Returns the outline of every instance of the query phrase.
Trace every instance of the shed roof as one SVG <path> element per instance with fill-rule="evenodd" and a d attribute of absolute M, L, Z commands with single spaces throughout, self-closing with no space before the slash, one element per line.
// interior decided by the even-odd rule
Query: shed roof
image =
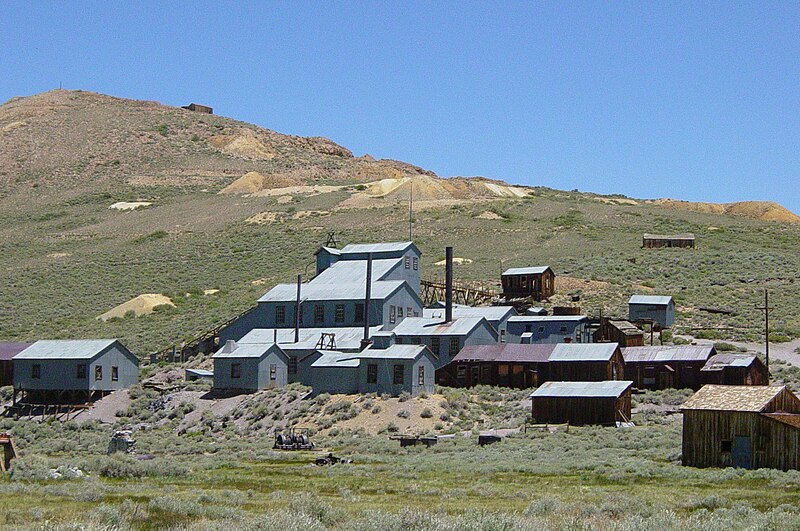
<path fill-rule="evenodd" d="M 236 342 L 239 344 L 254 343 L 269 344 L 273 343 L 277 331 L 277 342 L 282 349 L 312 349 L 316 347 L 323 333 L 333 333 L 337 349 L 349 349 L 360 348 L 360 344 L 363 337 L 363 327 L 341 327 L 339 328 L 300 328 L 300 343 L 294 343 L 295 330 L 293 328 L 271 329 L 266 328 L 260 329 L 253 329 Z M 381 330 L 381 326 L 370 327 L 370 337 Z"/>
<path fill-rule="evenodd" d="M 611 359 L 618 348 L 618 343 L 558 343 L 549 357 L 549 361 L 607 361 Z"/>
<path fill-rule="evenodd" d="M 588 320 L 587 316 L 583 315 L 521 315 L 517 316 L 513 316 L 508 319 L 509 322 L 532 323 L 559 322 L 579 322 Z"/>
<path fill-rule="evenodd" d="M 633 381 L 618 380 L 614 381 L 586 382 L 547 382 L 534 391 L 529 397 L 533 398 L 617 398 L 623 395 L 633 385 Z"/>
<path fill-rule="evenodd" d="M 490 321 L 503 321 L 506 317 L 518 315 L 513 306 L 495 306 L 473 307 L 462 305 L 453 305 L 453 318 L 468 317 L 483 317 Z M 423 309 L 422 317 L 443 319 L 445 315 L 445 307 L 439 308 L 427 308 Z"/>
<path fill-rule="evenodd" d="M 638 328 L 628 321 L 624 320 L 609 320 L 608 324 L 613 327 L 626 336 L 632 336 L 643 335 L 643 331 Z"/>
<path fill-rule="evenodd" d="M 503 272 L 501 276 L 516 275 L 537 274 L 541 274 L 550 269 L 550 266 L 533 266 L 529 267 L 510 268 Z"/>
<path fill-rule="evenodd" d="M 645 233 L 643 236 L 644 239 L 652 239 L 675 240 L 694 240 L 696 236 L 692 233 L 664 234 L 657 234 Z"/>
<path fill-rule="evenodd" d="M 226 352 L 226 346 L 224 345 L 211 357 L 215 359 L 224 358 L 261 358 L 271 352 L 279 353 L 282 357 L 286 358 L 286 355 L 277 344 L 271 343 L 267 344 L 263 343 L 250 343 L 244 344 L 236 342 L 235 348 L 231 352 Z"/>
<path fill-rule="evenodd" d="M 641 346 L 627 347 L 622 349 L 622 353 L 625 361 L 629 363 L 636 362 L 668 362 L 675 361 L 698 362 L 705 362 L 715 353 L 715 349 L 713 345 L 677 345 L 675 346 Z"/>
<path fill-rule="evenodd" d="M 353 358 L 351 354 L 336 351 L 322 350 L 318 350 L 320 357 L 311 364 L 311 367 L 322 368 L 357 368 L 360 362 L 358 358 Z"/>
<path fill-rule="evenodd" d="M 705 410 L 728 411 L 759 412 L 765 409 L 772 400 L 780 393 L 785 390 L 789 393 L 785 386 L 743 386 L 721 385 L 705 385 L 684 403 L 681 409 L 686 410 Z"/>
<path fill-rule="evenodd" d="M 32 343 L 6 342 L 0 342 L 0 361 L 6 361 L 11 360 L 13 357 L 32 345 Z"/>
<path fill-rule="evenodd" d="M 668 305 L 673 302 L 673 298 L 670 296 L 662 296 L 640 295 L 633 295 L 629 300 L 629 304 L 636 304 L 659 305 Z"/>
<path fill-rule="evenodd" d="M 398 345 L 396 344 L 384 349 L 370 348 L 366 349 L 359 353 L 349 355 L 354 359 L 386 359 L 409 360 L 415 360 L 422 356 L 426 351 L 430 352 L 425 345 Z"/>
<path fill-rule="evenodd" d="M 794 413 L 762 413 L 762 415 L 775 420 L 784 424 L 800 429 L 800 414 Z"/>
<path fill-rule="evenodd" d="M 702 368 L 701 371 L 718 371 L 722 370 L 726 367 L 749 367 L 756 361 L 757 357 L 755 354 L 743 353 L 732 353 L 726 352 L 717 354 L 711 357 Z"/>
<path fill-rule="evenodd" d="M 464 317 L 456 318 L 446 324 L 442 319 L 419 317 L 404 318 L 392 331 L 397 336 L 434 336 L 438 335 L 455 336 L 465 336 L 470 334 L 484 322 L 489 326 L 488 321 L 482 317 Z"/>
<path fill-rule="evenodd" d="M 452 362 L 465 362 L 469 361 L 492 362 L 519 362 L 538 363 L 547 362 L 556 345 L 551 344 L 492 344 L 490 345 L 474 345 L 466 346 L 453 358 Z"/>
<path fill-rule="evenodd" d="M 93 358 L 118 341 L 115 339 L 98 339 L 96 340 L 41 340 L 36 342 L 15 356 L 14 359 L 88 359 Z"/>

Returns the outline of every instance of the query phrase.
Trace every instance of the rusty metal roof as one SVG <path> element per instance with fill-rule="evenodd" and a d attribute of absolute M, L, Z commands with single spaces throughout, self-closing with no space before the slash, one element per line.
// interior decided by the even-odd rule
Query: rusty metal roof
<path fill-rule="evenodd" d="M 698 362 L 705 362 L 716 352 L 713 345 L 678 345 L 674 346 L 638 346 L 622 348 L 622 353 L 626 363 L 637 362 L 671 362 L 675 361 Z"/>
<path fill-rule="evenodd" d="M 474 345 L 466 346 L 453 358 L 453 362 L 465 362 L 469 361 L 488 362 L 503 362 L 538 363 L 547 362 L 555 346 L 554 344 L 493 344 L 491 345 Z"/>
<path fill-rule="evenodd" d="M 625 380 L 615 380 L 613 381 L 587 382 L 546 382 L 531 394 L 529 398 L 617 398 L 623 395 L 626 391 L 632 387 L 633 382 Z"/>
<path fill-rule="evenodd" d="M 619 348 L 617 343 L 558 343 L 555 347 L 548 360 L 557 362 L 566 361 L 607 361 L 611 359 L 617 349 Z"/>
<path fill-rule="evenodd" d="M 5 361 L 10 360 L 17 354 L 24 350 L 28 347 L 33 343 L 0 342 L 0 360 Z"/>
<path fill-rule="evenodd" d="M 749 367 L 756 361 L 757 357 L 755 354 L 739 353 L 721 353 L 713 356 L 709 359 L 701 370 L 704 371 L 717 371 L 722 370 L 726 367 Z"/>
<path fill-rule="evenodd" d="M 684 403 L 681 409 L 686 410 L 706 410 L 727 411 L 762 412 L 776 396 L 783 391 L 789 392 L 785 386 L 742 386 L 720 385 L 705 385 Z"/>

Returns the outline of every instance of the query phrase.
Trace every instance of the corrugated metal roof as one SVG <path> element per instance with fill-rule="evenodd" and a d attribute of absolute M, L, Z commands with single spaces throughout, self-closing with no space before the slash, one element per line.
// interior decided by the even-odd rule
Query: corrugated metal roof
<path fill-rule="evenodd" d="M 786 386 L 743 386 L 721 385 L 705 385 L 684 403 L 681 409 L 688 410 L 706 410 L 731 411 L 760 412 L 780 393 L 784 390 Z"/>
<path fill-rule="evenodd" d="M 662 296 L 640 295 L 633 295 L 629 300 L 629 304 L 636 304 L 659 305 L 667 305 L 673 301 L 673 298 L 670 296 Z"/>
<path fill-rule="evenodd" d="M 486 320 L 481 317 L 463 317 L 454 319 L 448 323 L 444 323 L 442 319 L 436 319 L 420 317 L 412 317 L 404 319 L 392 330 L 396 336 L 428 336 L 437 335 L 464 336 L 468 335 L 478 327 Z"/>
<path fill-rule="evenodd" d="M 527 309 L 525 315 L 530 315 L 534 316 L 539 315 L 537 316 L 542 316 L 547 314 L 547 310 L 543 307 L 532 307 Z"/>
<path fill-rule="evenodd" d="M 195 376 L 202 377 L 212 377 L 213 375 L 213 371 L 201 369 L 196 369 L 188 368 L 184 370 L 188 374 L 197 375 Z"/>
<path fill-rule="evenodd" d="M 453 362 L 465 362 L 469 361 L 488 362 L 517 362 L 538 363 L 547 362 L 551 353 L 555 349 L 555 344 L 494 344 L 490 345 L 474 345 L 466 346 L 453 358 Z"/>
<path fill-rule="evenodd" d="M 352 357 L 352 354 L 344 353 L 337 351 L 330 351 L 318 350 L 320 357 L 311 364 L 311 367 L 322 368 L 320 367 L 329 368 L 335 367 L 338 368 L 357 368 L 360 363 L 360 359 Z"/>
<path fill-rule="evenodd" d="M 426 346 L 422 345 L 399 345 L 395 344 L 390 346 L 385 349 L 369 348 L 357 354 L 349 355 L 354 359 L 387 359 L 410 360 L 414 360 L 420 357 L 428 350 Z"/>
<path fill-rule="evenodd" d="M 609 361 L 618 347 L 618 343 L 558 343 L 549 357 L 549 361 Z"/>
<path fill-rule="evenodd" d="M 341 249 L 341 254 L 354 253 L 367 253 L 390 252 L 395 252 L 404 251 L 413 245 L 414 242 L 406 241 L 404 242 L 388 242 L 368 244 L 349 244 Z"/>
<path fill-rule="evenodd" d="M 532 398 L 539 398 L 543 397 L 552 398 L 581 398 L 585 397 L 610 398 L 617 398 L 624 394 L 633 384 L 633 381 L 621 381 L 579 382 L 546 382 L 529 396 Z"/>
<path fill-rule="evenodd" d="M 31 343 L 5 342 L 0 342 L 0 360 L 5 361 L 11 360 L 15 355 L 21 352 L 33 344 Z"/>
<path fill-rule="evenodd" d="M 490 321 L 502 321 L 508 316 L 514 316 L 518 314 L 512 306 L 497 306 L 475 307 L 460 305 L 453 305 L 453 318 L 470 317 L 483 317 Z M 424 308 L 422 316 L 423 318 L 443 319 L 445 314 L 445 308 Z"/>
<path fill-rule="evenodd" d="M 14 359 L 91 359 L 117 341 L 116 339 L 99 339 L 95 340 L 41 340 L 36 342 L 15 356 Z"/>
<path fill-rule="evenodd" d="M 230 352 L 225 352 L 227 346 L 223 345 L 211 358 L 261 358 L 272 350 L 280 351 L 283 354 L 279 346 L 274 344 L 252 343 L 244 344 L 237 342 L 235 348 Z"/>
<path fill-rule="evenodd" d="M 537 274 L 541 274 L 551 267 L 548 266 L 533 266 L 529 267 L 510 268 L 503 272 L 501 276 L 514 275 Z"/>
<path fill-rule="evenodd" d="M 513 316 L 509 318 L 509 322 L 531 323 L 550 322 L 571 322 L 588 320 L 587 316 L 583 315 L 562 315 L 558 316 L 538 315 L 525 315 L 523 316 Z"/>
<path fill-rule="evenodd" d="M 678 345 L 674 346 L 641 346 L 627 347 L 622 349 L 622 353 L 626 362 L 669 362 L 671 361 L 704 362 L 710 358 L 715 352 L 713 345 Z"/>
<path fill-rule="evenodd" d="M 668 235 L 646 233 L 642 236 L 646 239 L 657 239 L 680 240 L 694 240 L 696 236 L 692 233 L 684 233 Z"/>
<path fill-rule="evenodd" d="M 323 333 L 335 334 L 336 348 L 349 349 L 359 348 L 363 335 L 363 327 L 342 327 L 340 328 L 300 328 L 300 343 L 294 343 L 295 332 L 293 328 L 270 329 L 254 329 L 249 332 L 236 343 L 241 344 L 253 343 L 264 344 L 273 344 L 277 329 L 277 341 L 281 348 L 292 348 L 311 349 L 315 348 Z M 370 327 L 370 336 L 381 331 L 381 326 Z"/>
<path fill-rule="evenodd" d="M 722 353 L 711 356 L 701 370 L 704 371 L 717 371 L 722 370 L 726 367 L 750 367 L 755 361 L 757 357 L 755 354 L 739 353 Z"/>

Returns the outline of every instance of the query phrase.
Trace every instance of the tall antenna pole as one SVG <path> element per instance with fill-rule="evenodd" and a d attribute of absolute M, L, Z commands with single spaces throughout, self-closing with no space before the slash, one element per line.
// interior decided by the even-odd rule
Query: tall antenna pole
<path fill-rule="evenodd" d="M 768 381 L 769 383 L 769 314 L 770 310 L 775 309 L 769 306 L 768 301 L 768 290 L 769 289 L 765 288 L 764 293 L 764 307 L 756 307 L 756 309 L 764 311 L 765 319 L 765 365 L 766 363 Z"/>
<path fill-rule="evenodd" d="M 413 223 L 413 177 L 412 179 L 410 188 L 409 207 L 409 241 L 413 241 L 412 231 Z"/>

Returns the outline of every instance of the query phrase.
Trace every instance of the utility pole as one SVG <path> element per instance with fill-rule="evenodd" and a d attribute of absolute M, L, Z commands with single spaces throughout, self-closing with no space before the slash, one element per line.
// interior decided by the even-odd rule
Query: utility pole
<path fill-rule="evenodd" d="M 769 306 L 768 299 L 768 290 L 766 287 L 764 290 L 764 307 L 756 307 L 756 309 L 764 311 L 765 321 L 765 363 L 767 370 L 768 382 L 769 384 L 769 313 L 773 308 Z"/>
<path fill-rule="evenodd" d="M 413 241 L 412 233 L 413 221 L 413 179 L 410 184 L 409 210 L 409 241 Z"/>

